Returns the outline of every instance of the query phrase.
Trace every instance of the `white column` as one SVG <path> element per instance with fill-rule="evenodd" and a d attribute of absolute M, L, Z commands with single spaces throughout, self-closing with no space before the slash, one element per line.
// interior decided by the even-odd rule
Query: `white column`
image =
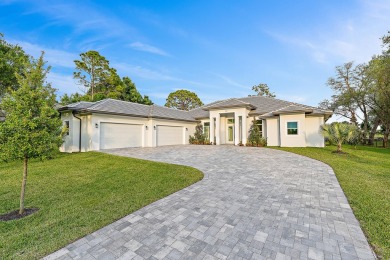
<path fill-rule="evenodd" d="M 216 116 L 216 131 L 215 129 L 216 133 L 216 145 L 220 145 L 220 116 L 219 112 Z"/>
<path fill-rule="evenodd" d="M 239 124 L 239 116 L 240 114 L 238 113 L 234 113 L 234 144 L 237 145 L 239 144 L 240 140 L 239 140 L 240 138 L 239 133 L 240 135 Z"/>
<path fill-rule="evenodd" d="M 210 143 L 211 141 L 214 145 L 214 138 L 215 134 L 213 133 L 215 133 L 214 124 L 214 117 L 211 116 L 211 112 L 210 114 Z"/>
<path fill-rule="evenodd" d="M 245 146 L 247 142 L 248 129 L 247 131 L 247 116 L 245 112 L 242 116 L 242 142 Z"/>

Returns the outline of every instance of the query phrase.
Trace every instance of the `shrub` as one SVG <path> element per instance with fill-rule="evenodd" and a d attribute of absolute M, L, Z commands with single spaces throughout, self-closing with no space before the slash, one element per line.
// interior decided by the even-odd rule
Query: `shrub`
<path fill-rule="evenodd" d="M 257 124 L 256 126 L 255 120 L 253 120 L 249 132 L 248 140 L 246 145 L 249 146 L 258 146 L 260 147 L 267 146 L 267 142 L 266 138 L 263 138 L 262 136 L 259 128 Z"/>
<path fill-rule="evenodd" d="M 210 143 L 207 139 L 206 135 L 203 132 L 203 128 L 202 124 L 197 124 L 195 131 L 194 136 L 189 135 L 189 143 L 192 144 L 210 144 Z"/>
<path fill-rule="evenodd" d="M 335 152 L 342 153 L 342 144 L 347 143 L 351 143 L 356 144 L 358 141 L 360 137 L 360 132 L 357 126 L 347 123 L 342 123 L 337 122 L 330 124 L 326 124 L 322 126 L 321 125 L 322 132 L 325 138 L 328 138 L 329 142 L 333 144 L 337 144 L 337 151 Z"/>

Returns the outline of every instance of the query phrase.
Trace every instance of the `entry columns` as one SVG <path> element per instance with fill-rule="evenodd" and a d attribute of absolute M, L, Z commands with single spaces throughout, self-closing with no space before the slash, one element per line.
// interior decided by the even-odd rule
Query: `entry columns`
<path fill-rule="evenodd" d="M 218 113 L 215 118 L 216 120 L 216 130 L 215 128 L 216 134 L 215 132 L 216 140 L 216 145 L 220 145 L 220 114 Z"/>

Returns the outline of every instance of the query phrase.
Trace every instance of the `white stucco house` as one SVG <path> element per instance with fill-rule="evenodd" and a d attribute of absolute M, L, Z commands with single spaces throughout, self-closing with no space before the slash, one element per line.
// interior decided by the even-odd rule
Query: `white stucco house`
<path fill-rule="evenodd" d="M 318 108 L 268 97 L 251 96 L 243 98 L 233 98 L 214 102 L 190 111 L 183 111 L 155 105 L 146 105 L 110 99 L 103 100 L 96 102 L 79 102 L 58 108 L 64 124 L 68 126 L 69 131 L 61 148 L 62 152 L 80 152 L 115 148 L 138 147 L 154 147 L 158 146 L 188 144 L 190 135 L 194 134 L 197 123 L 203 124 L 204 131 L 210 141 L 217 145 L 229 144 L 233 145 L 246 144 L 249 129 L 252 123 L 258 124 L 263 135 L 267 140 L 269 146 L 296 147 L 324 147 L 324 139 L 320 132 L 320 126 L 332 115 L 331 111 L 323 110 Z"/>

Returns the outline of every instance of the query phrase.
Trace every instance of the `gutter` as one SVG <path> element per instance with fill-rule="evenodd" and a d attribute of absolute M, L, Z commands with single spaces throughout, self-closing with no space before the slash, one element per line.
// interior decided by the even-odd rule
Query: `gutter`
<path fill-rule="evenodd" d="M 79 152 L 81 152 L 81 136 L 82 122 L 81 118 L 77 117 L 75 111 L 72 111 L 72 115 L 79 120 Z"/>

